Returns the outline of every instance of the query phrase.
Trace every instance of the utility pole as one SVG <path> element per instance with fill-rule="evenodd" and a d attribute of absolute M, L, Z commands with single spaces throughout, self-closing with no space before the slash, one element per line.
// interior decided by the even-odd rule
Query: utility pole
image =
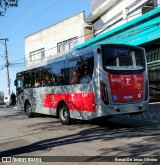
<path fill-rule="evenodd" d="M 1 40 L 5 41 L 4 42 L 3 45 L 4 43 L 4 48 L 5 52 L 4 50 L 5 60 L 6 73 L 7 83 L 7 90 L 9 98 L 10 96 L 10 84 L 9 71 L 9 67 L 8 56 L 7 45 L 6 41 L 8 41 L 8 38 L 3 38 L 5 39 L 0 39 Z"/>

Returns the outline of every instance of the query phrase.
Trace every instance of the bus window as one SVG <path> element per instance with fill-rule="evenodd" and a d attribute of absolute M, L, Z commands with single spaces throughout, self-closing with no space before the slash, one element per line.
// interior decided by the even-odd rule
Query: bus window
<path fill-rule="evenodd" d="M 77 68 L 78 66 L 78 59 L 74 59 L 76 60 L 69 61 L 69 84 L 77 84 L 78 83 L 78 79 L 79 73 Z"/>
<path fill-rule="evenodd" d="M 32 78 L 33 86 L 31 87 L 40 87 L 40 83 L 41 85 L 40 80 L 41 82 L 40 73 L 40 68 L 35 68 L 37 69 L 32 70 Z"/>
<path fill-rule="evenodd" d="M 70 84 L 77 84 L 78 79 L 78 75 L 76 70 L 74 69 L 72 70 L 71 71 Z"/>
<path fill-rule="evenodd" d="M 34 88 L 35 87 L 36 79 L 36 75 L 35 70 L 32 70 L 31 73 L 31 87 Z"/>
<path fill-rule="evenodd" d="M 22 79 L 18 79 L 17 82 L 17 88 L 22 89 L 23 89 L 23 80 Z"/>
<path fill-rule="evenodd" d="M 138 49 L 133 50 L 128 48 L 118 48 L 114 47 L 116 48 L 105 48 L 103 55 L 103 59 L 104 67 L 105 69 L 122 70 L 140 70 L 144 68 L 144 58 L 142 50 L 138 50 Z"/>
<path fill-rule="evenodd" d="M 40 69 L 38 68 L 34 69 L 33 69 L 29 71 L 25 72 L 25 78 L 24 85 L 25 83 L 25 88 L 30 88 L 39 87 L 40 85 L 40 78 L 41 80 L 40 75 Z"/>
<path fill-rule="evenodd" d="M 50 64 L 50 75 L 51 73 L 50 78 L 50 80 L 52 84 L 51 85 L 57 86 L 61 85 L 65 85 L 66 84 L 65 81 L 65 76 L 64 72 L 65 70 L 64 61 L 59 61 L 59 62 L 52 64 Z"/>
<path fill-rule="evenodd" d="M 90 55 L 87 55 L 82 58 L 81 57 L 81 62 L 80 62 L 78 67 L 79 75 L 80 84 L 85 84 L 90 83 L 92 78 L 94 65 L 94 59 L 92 54 L 88 54 Z"/>
<path fill-rule="evenodd" d="M 16 92 L 18 94 L 19 94 L 23 91 L 24 87 L 24 83 L 22 78 L 19 78 L 15 80 Z"/>
<path fill-rule="evenodd" d="M 30 71 L 26 71 L 28 72 L 25 72 L 24 78 L 25 76 L 24 81 L 25 79 L 24 84 L 25 88 L 31 88 L 31 79 L 32 79 Z"/>
<path fill-rule="evenodd" d="M 42 87 L 47 86 L 49 86 L 49 79 L 51 75 L 51 67 L 48 65 L 44 66 L 41 68 L 41 85 Z"/>
<path fill-rule="evenodd" d="M 70 61 L 69 62 L 69 80 L 70 84 L 86 84 L 91 82 L 93 72 L 94 64 L 94 59 L 92 54 L 88 54 L 88 55 L 85 54 L 84 56 L 80 56 L 80 57 L 74 60 Z"/>

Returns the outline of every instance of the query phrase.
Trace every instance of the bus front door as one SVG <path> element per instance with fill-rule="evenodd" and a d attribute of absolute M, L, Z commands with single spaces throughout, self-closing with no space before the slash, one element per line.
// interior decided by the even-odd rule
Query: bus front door
<path fill-rule="evenodd" d="M 17 100 L 17 108 L 20 110 L 24 110 L 24 84 L 23 86 L 24 82 L 23 84 L 23 79 L 17 79 L 15 84 L 16 88 Z"/>

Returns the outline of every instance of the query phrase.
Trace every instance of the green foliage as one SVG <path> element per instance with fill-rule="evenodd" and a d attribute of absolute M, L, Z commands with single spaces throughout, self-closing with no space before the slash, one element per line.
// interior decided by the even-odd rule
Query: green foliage
<path fill-rule="evenodd" d="M 18 0 L 0 0 L 0 16 L 4 16 L 6 12 L 7 9 L 11 7 L 17 7 L 18 5 Z"/>

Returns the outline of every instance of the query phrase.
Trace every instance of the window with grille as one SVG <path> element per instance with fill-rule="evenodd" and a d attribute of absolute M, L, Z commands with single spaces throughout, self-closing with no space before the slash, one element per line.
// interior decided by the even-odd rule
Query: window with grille
<path fill-rule="evenodd" d="M 78 37 L 74 37 L 74 38 L 69 39 L 61 42 L 57 44 L 57 52 L 60 53 L 68 52 L 68 51 L 78 44 Z"/>
<path fill-rule="evenodd" d="M 31 52 L 30 53 L 30 61 L 33 61 L 45 58 L 45 52 L 44 48 Z"/>

